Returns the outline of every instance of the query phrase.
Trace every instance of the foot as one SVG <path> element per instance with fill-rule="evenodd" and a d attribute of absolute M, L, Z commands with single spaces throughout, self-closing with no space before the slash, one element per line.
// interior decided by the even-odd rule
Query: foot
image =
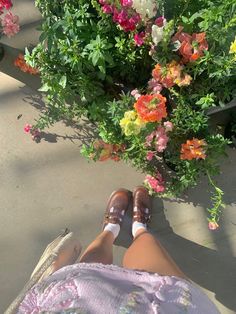
<path fill-rule="evenodd" d="M 130 202 L 132 197 L 132 193 L 129 191 L 125 189 L 118 189 L 112 193 L 108 201 L 107 207 L 105 213 L 103 224 L 103 229 L 109 224 L 117 224 L 121 226 L 125 213 L 128 210 Z"/>
<path fill-rule="evenodd" d="M 151 214 L 151 200 L 147 190 L 143 187 L 140 186 L 135 189 L 133 193 L 133 223 L 136 222 L 146 225 L 149 223 L 151 217 L 150 212 Z"/>

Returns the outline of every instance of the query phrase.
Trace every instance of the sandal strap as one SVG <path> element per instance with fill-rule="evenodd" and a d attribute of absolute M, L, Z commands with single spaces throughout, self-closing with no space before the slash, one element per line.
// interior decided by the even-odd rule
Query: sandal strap
<path fill-rule="evenodd" d="M 147 224 L 149 222 L 150 222 L 151 217 L 150 213 L 150 209 L 148 208 L 141 209 L 136 206 L 135 206 L 133 210 L 133 221 L 142 222 L 140 223 Z"/>
<path fill-rule="evenodd" d="M 123 218 L 125 214 L 125 210 L 122 210 L 118 208 L 112 207 L 106 212 L 104 219 L 104 224 L 113 223 L 113 224 L 117 224 L 121 225 Z"/>

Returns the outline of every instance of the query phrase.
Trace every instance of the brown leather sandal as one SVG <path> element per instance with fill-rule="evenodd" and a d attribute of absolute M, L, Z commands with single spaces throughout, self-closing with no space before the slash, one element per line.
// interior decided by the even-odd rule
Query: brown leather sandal
<path fill-rule="evenodd" d="M 131 191 L 124 189 L 118 189 L 112 193 L 108 201 L 107 206 L 104 217 L 102 231 L 108 223 L 117 224 L 121 225 L 126 211 L 127 211 L 130 205 L 132 199 L 132 195 Z"/>
<path fill-rule="evenodd" d="M 151 200 L 149 195 L 147 189 L 141 186 L 139 187 L 137 187 L 133 192 L 133 222 L 137 221 L 138 222 L 145 224 L 147 224 L 150 222 L 151 214 Z"/>

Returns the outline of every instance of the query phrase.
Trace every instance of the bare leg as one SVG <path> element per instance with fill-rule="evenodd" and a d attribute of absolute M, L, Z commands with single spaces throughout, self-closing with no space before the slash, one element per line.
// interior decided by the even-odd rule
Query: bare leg
<path fill-rule="evenodd" d="M 103 231 L 102 233 L 98 235 L 94 241 L 90 244 L 82 255 L 79 262 L 92 263 L 112 264 L 113 260 L 113 246 L 114 238 L 113 234 L 109 231 Z"/>
<path fill-rule="evenodd" d="M 172 259 L 167 252 L 162 246 L 159 241 L 146 230 L 145 229 L 141 229 L 137 231 L 137 232 L 132 244 L 127 250 L 124 256 L 123 261 L 123 267 L 133 269 L 157 273 L 161 275 L 178 276 L 187 279 L 187 278 Z"/>
<path fill-rule="evenodd" d="M 113 243 L 115 239 L 115 234 L 111 231 L 102 231 L 96 238 L 87 248 L 80 258 L 80 262 L 93 263 L 112 264 L 113 260 Z M 131 192 L 125 189 L 118 189 L 112 193 L 108 201 L 107 206 L 105 213 L 103 228 L 110 224 L 116 225 L 121 224 L 125 212 L 128 208 L 131 196 Z"/>

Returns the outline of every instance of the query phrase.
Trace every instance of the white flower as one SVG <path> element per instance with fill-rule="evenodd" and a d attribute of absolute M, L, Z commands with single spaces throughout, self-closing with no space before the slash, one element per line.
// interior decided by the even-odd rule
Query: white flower
<path fill-rule="evenodd" d="M 164 26 L 162 27 L 158 27 L 157 25 L 153 25 L 152 28 L 152 34 L 151 32 L 152 39 L 154 44 L 156 45 L 162 40 L 164 32 Z"/>
<path fill-rule="evenodd" d="M 156 15 L 157 9 L 157 5 L 155 0 L 133 0 L 133 4 L 132 6 L 136 11 L 136 12 L 140 14 L 140 15 L 143 20 L 147 20 L 150 19 Z"/>

